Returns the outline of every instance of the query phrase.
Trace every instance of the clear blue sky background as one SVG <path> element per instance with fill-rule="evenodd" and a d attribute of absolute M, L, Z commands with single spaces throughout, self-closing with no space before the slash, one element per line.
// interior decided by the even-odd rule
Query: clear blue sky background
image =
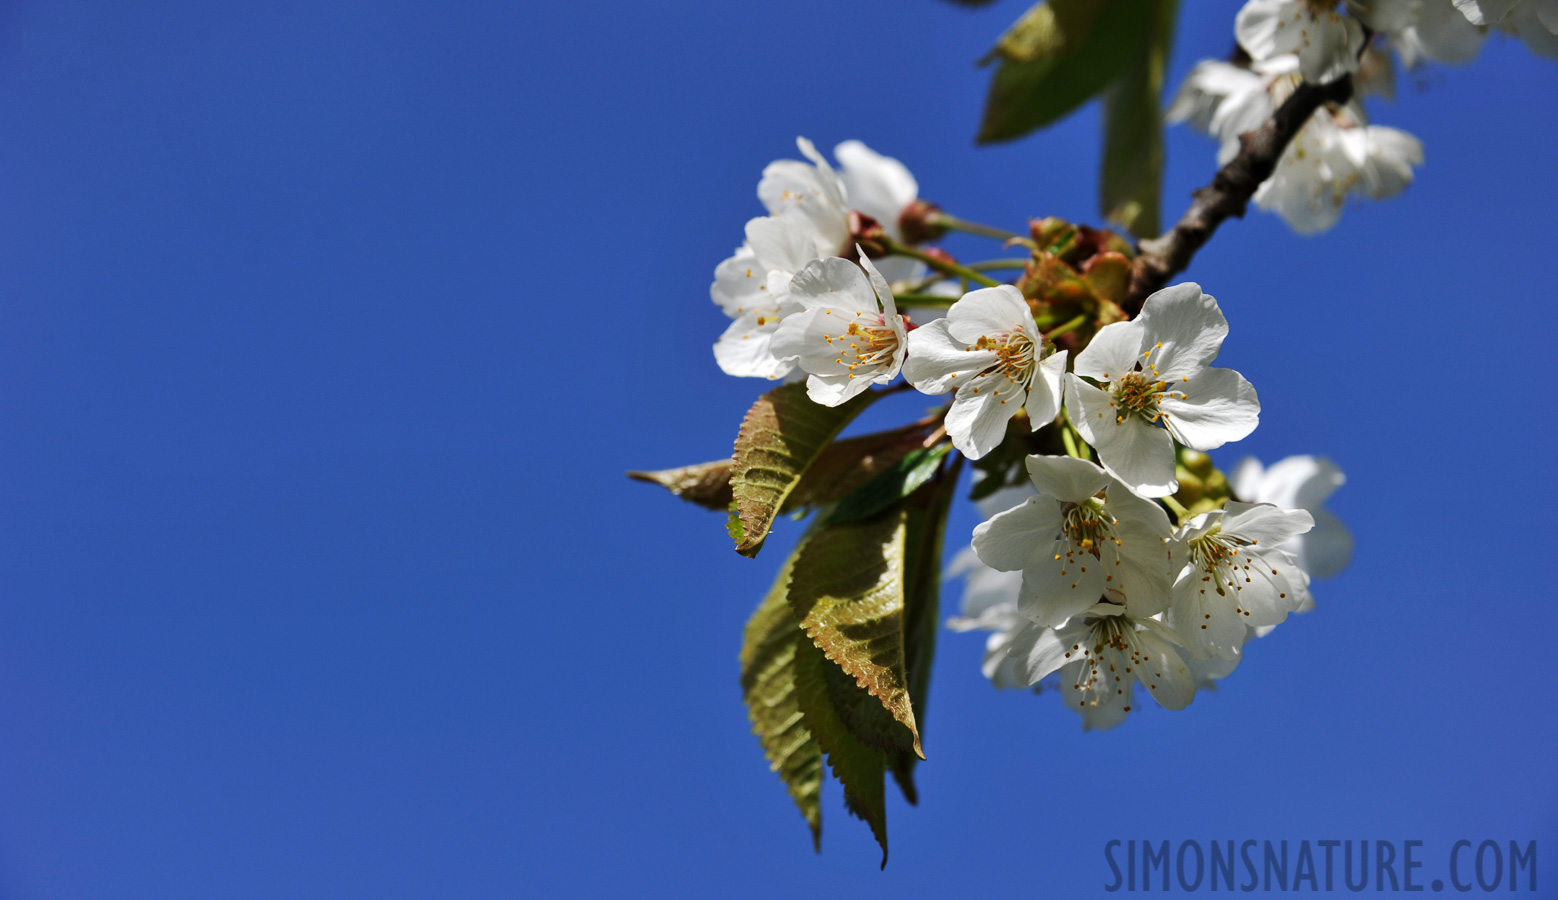
<path fill-rule="evenodd" d="M 972 12 L 931 0 L 638 3 L 47 3 L 19 0 L 0 9 L 0 894 L 6 897 L 795 896 L 831 883 L 901 896 L 1090 896 L 1107 880 L 1101 845 L 1110 838 L 1425 839 L 1430 876 L 1455 838 L 1541 839 L 1550 880 L 1558 827 L 1554 707 L 1553 251 L 1558 238 L 1558 66 L 1497 40 L 1474 65 L 1411 77 L 1375 117 L 1422 137 L 1429 161 L 1403 198 L 1352 208 L 1330 235 L 1301 240 L 1268 215 L 1229 224 L 1189 273 L 1220 299 L 1233 327 L 1223 358 L 1260 388 L 1262 428 L 1220 457 L 1330 454 L 1351 477 L 1332 503 L 1359 541 L 1352 570 L 1317 587 L 1320 608 L 1259 643 L 1235 678 L 1179 715 L 1151 708 L 1114 733 L 1086 734 L 1054 698 L 995 692 L 979 675 L 980 637 L 943 633 L 928 717 L 919 809 L 891 801 L 889 870 L 830 786 L 821 857 L 750 736 L 736 681 L 739 631 L 795 535 L 791 525 L 755 563 L 732 553 L 719 518 L 620 477 L 623 471 L 721 457 L 761 383 L 722 377 L 708 348 L 725 321 L 706 296 L 713 266 L 738 243 L 761 168 L 805 133 L 823 146 L 857 137 L 911 165 L 926 196 L 967 217 L 1014 225 L 1030 214 L 1092 218 L 1099 123 L 1093 109 L 1013 146 L 972 147 L 987 74 L 971 65 L 1025 3 Z M 1173 72 L 1229 49 L 1236 2 L 1188 3 Z M 1172 216 L 1214 168 L 1209 140 L 1173 133 L 1166 203 Z M 974 523 L 966 508 L 953 522 L 955 545 Z"/>

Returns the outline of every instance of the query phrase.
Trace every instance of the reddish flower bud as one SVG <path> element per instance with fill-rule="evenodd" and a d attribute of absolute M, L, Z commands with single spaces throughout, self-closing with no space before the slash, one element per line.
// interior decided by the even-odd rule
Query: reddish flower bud
<path fill-rule="evenodd" d="M 924 248 L 920 251 L 927 256 L 951 264 L 957 264 L 957 260 L 949 253 L 943 249 L 938 247 L 932 247 L 928 248 Z"/>
<path fill-rule="evenodd" d="M 868 257 L 886 256 L 889 237 L 881 224 L 873 218 L 857 211 L 851 210 L 848 215 L 848 222 L 851 246 L 858 245 Z"/>
<path fill-rule="evenodd" d="M 898 224 L 904 240 L 907 244 L 919 244 L 941 239 L 949 230 L 935 221 L 941 211 L 938 205 L 922 199 L 917 199 L 905 206 L 900 214 Z"/>

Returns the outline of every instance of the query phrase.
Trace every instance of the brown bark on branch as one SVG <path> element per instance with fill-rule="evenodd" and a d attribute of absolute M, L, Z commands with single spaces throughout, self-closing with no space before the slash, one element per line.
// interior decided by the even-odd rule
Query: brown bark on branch
<path fill-rule="evenodd" d="M 1324 84 L 1301 83 L 1275 113 L 1256 130 L 1240 135 L 1241 152 L 1217 172 L 1210 184 L 1194 192 L 1192 204 L 1174 227 L 1159 237 L 1141 242 L 1141 254 L 1133 262 L 1131 289 L 1122 306 L 1132 317 L 1139 312 L 1147 296 L 1166 285 L 1169 279 L 1186 269 L 1195 253 L 1227 218 L 1244 216 L 1248 202 L 1260 184 L 1270 177 L 1287 146 L 1321 104 L 1348 102 L 1354 89 L 1351 76 L 1344 77 Z"/>

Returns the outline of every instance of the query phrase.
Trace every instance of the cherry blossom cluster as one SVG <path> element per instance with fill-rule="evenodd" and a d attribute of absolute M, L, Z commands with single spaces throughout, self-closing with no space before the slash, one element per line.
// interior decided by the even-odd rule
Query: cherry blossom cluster
<path fill-rule="evenodd" d="M 928 281 L 924 262 L 941 258 L 905 247 L 905 233 L 924 233 L 925 204 L 908 169 L 854 141 L 838 146 L 838 171 L 805 139 L 798 140 L 807 162 L 779 160 L 766 167 L 757 192 L 770 214 L 747 222 L 745 244 L 717 267 L 710 295 L 733 321 L 713 348 L 719 365 L 731 375 L 805 380 L 808 398 L 829 408 L 899 377 L 926 395 L 951 395 L 941 420 L 946 439 L 967 459 L 981 460 L 1017 432 L 1054 428 L 1064 435 L 1068 455 L 1027 455 L 1029 489 L 992 509 L 953 571 L 969 578 L 963 613 L 951 627 L 992 630 L 984 669 L 999 686 L 1037 686 L 1054 674 L 1087 728 L 1115 725 L 1133 708 L 1136 681 L 1169 710 L 1186 707 L 1200 685 L 1231 673 L 1247 641 L 1310 605 L 1311 555 L 1336 556 L 1347 535 L 1337 522 L 1315 551 L 1305 552 L 1320 500 L 1341 480 L 1334 465 L 1295 458 L 1262 473 L 1253 461 L 1241 468 L 1236 490 L 1188 492 L 1182 482 L 1215 474 L 1205 453 L 1248 436 L 1259 422 L 1256 390 L 1238 371 L 1212 366 L 1230 329 L 1217 301 L 1194 283 L 1174 284 L 1147 297 L 1138 316 L 1100 326 L 1073 357 L 1039 329 L 1033 307 L 1014 284 L 962 291 L 952 278 L 945 313 L 918 326 L 898 309 L 894 285 Z M 873 262 L 864 246 L 874 241 L 890 253 Z"/>
<path fill-rule="evenodd" d="M 1352 75 L 1358 88 L 1351 102 L 1321 107 L 1288 145 L 1273 176 L 1261 185 L 1254 198 L 1259 208 L 1279 214 L 1296 232 L 1311 234 L 1333 227 L 1350 195 L 1381 199 L 1400 193 L 1413 180 L 1413 168 L 1423 163 L 1422 144 L 1402 130 L 1370 124 L 1358 93 L 1393 93 L 1393 56 L 1410 69 L 1426 62 L 1463 63 L 1475 58 L 1490 31 L 1513 34 L 1539 55 L 1558 57 L 1558 0 L 1248 0 L 1235 19 L 1235 33 L 1243 55 L 1234 62 L 1203 60 L 1190 73 L 1167 113 L 1170 122 L 1186 122 L 1220 141 L 1219 162 L 1224 164 L 1239 151 L 1239 136 L 1264 122 L 1301 81 L 1320 83 Z"/>
<path fill-rule="evenodd" d="M 978 503 L 987 521 L 977 529 L 974 544 L 957 555 L 947 573 L 965 578 L 961 615 L 947 622 L 954 631 L 989 631 L 982 670 L 996 687 L 1059 691 L 1066 705 L 1081 714 L 1084 729 L 1107 729 L 1120 724 L 1135 707 L 1134 686 L 1139 680 L 1159 703 L 1172 710 L 1187 706 L 1198 689 L 1209 689 L 1239 665 L 1246 641 L 1268 634 L 1290 614 L 1314 608 L 1309 579 L 1334 576 L 1350 562 L 1353 541 L 1346 527 L 1321 504 L 1346 480 L 1340 469 L 1324 458 L 1294 455 L 1267 468 L 1246 457 L 1231 474 L 1231 495 L 1242 499 L 1190 518 L 1167 542 L 1172 582 L 1165 597 L 1157 550 L 1147 566 L 1126 561 L 1126 538 L 1116 534 L 1117 570 L 1152 574 L 1153 586 L 1132 596 L 1104 592 L 1105 601 L 1056 625 L 1055 599 L 1071 593 L 1069 577 L 1083 575 L 1084 556 L 1056 536 L 1047 568 L 1042 553 L 1032 550 L 1021 560 L 1003 554 L 1023 551 L 1013 536 L 1055 517 L 1056 495 L 1045 490 L 1068 486 L 1073 497 L 1102 474 L 1060 457 L 1033 457 L 1028 461 L 1033 486 L 1004 489 Z M 1153 546 L 1144 536 L 1167 526 L 1162 510 L 1116 489 L 1112 527 L 1136 532 L 1135 548 Z M 1041 579 L 1058 575 L 1068 593 L 1043 592 Z M 1190 468 L 1211 473 L 1210 460 L 1188 453 Z M 1101 553 L 1090 567 L 1111 577 Z M 1098 506 L 1110 507 L 1105 480 Z M 1080 485 L 1058 480 L 1081 476 Z M 1104 615 L 1111 621 L 1088 623 Z"/>

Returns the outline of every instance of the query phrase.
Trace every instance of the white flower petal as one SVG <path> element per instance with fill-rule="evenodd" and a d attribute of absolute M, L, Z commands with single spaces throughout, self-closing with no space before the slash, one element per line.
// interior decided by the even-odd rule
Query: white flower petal
<path fill-rule="evenodd" d="M 765 296 L 766 271 L 758 261 L 755 253 L 749 246 L 743 245 L 730 257 L 720 263 L 715 269 L 715 279 L 710 288 L 711 298 L 730 317 L 735 318 L 751 307 L 761 304 Z"/>
<path fill-rule="evenodd" d="M 918 184 L 908 169 L 898 160 L 877 153 L 858 140 L 848 140 L 837 145 L 833 152 L 841 167 L 839 176 L 845 186 L 851 207 L 875 219 L 883 225 L 894 239 L 901 239 L 898 220 L 903 208 L 918 198 Z"/>
<path fill-rule="evenodd" d="M 1217 593 L 1200 569 L 1187 566 L 1180 574 L 1173 587 L 1174 596 L 1171 617 L 1174 628 L 1189 649 L 1197 656 L 1237 660 L 1249 629 L 1227 597 Z"/>
<path fill-rule="evenodd" d="M 1105 591 L 1115 600 L 1122 601 L 1132 616 L 1143 617 L 1154 615 L 1166 609 L 1172 600 L 1168 545 L 1139 527 L 1130 528 L 1124 519 L 1116 528 L 1115 536 L 1122 545 L 1105 545 L 1101 560 L 1105 567 Z"/>
<path fill-rule="evenodd" d="M 1299 535 L 1309 532 L 1314 526 L 1315 520 L 1309 512 L 1301 509 L 1283 509 L 1268 503 L 1254 504 L 1230 500 L 1225 510 L 1221 525 L 1223 531 L 1257 542 L 1267 548 L 1273 548 Z"/>
<path fill-rule="evenodd" d="M 815 234 L 805 222 L 791 217 L 770 216 L 751 219 L 744 228 L 747 241 L 765 270 L 780 270 L 793 273 L 799 271 L 806 263 L 822 254 L 817 253 Z"/>
<path fill-rule="evenodd" d="M 995 364 L 998 358 L 993 351 L 967 351 L 965 342 L 957 341 L 947 332 L 948 320 L 940 319 L 922 326 L 907 335 L 909 353 L 903 364 L 903 376 L 919 391 L 932 395 L 945 393 L 971 381 L 973 376 Z"/>
<path fill-rule="evenodd" d="M 1258 426 L 1260 405 L 1254 388 L 1238 373 L 1232 369 L 1208 368 L 1173 389 L 1189 399 L 1165 397 L 1159 404 L 1166 416 L 1166 426 L 1183 445 L 1198 450 L 1211 450 L 1246 436 Z"/>
<path fill-rule="evenodd" d="M 846 323 L 844 317 L 824 308 L 812 308 L 797 312 L 783 319 L 773 334 L 771 351 L 777 358 L 797 361 L 802 368 L 811 374 L 848 374 L 848 369 L 839 363 L 828 342 L 830 338 L 836 340 L 843 336 Z"/>
<path fill-rule="evenodd" d="M 1070 375 L 1067 382 L 1067 405 L 1073 424 L 1081 435 L 1096 449 L 1103 467 L 1133 490 L 1147 497 L 1167 496 L 1179 489 L 1174 473 L 1175 466 L 1173 441 L 1166 429 L 1157 427 L 1134 415 L 1118 417 L 1109 394 Z"/>
<path fill-rule="evenodd" d="M 1164 288 L 1150 295 L 1144 303 L 1139 319 L 1143 333 L 1141 351 L 1157 347 L 1149 358 L 1159 377 L 1178 383 L 1182 377 L 1194 375 L 1215 360 L 1228 333 L 1228 324 L 1215 299 L 1203 292 L 1198 284 L 1187 282 Z"/>
<path fill-rule="evenodd" d="M 1145 338 L 1140 319 L 1126 322 L 1112 323 L 1099 330 L 1090 343 L 1077 355 L 1073 369 L 1075 375 L 1089 377 L 1102 381 L 1109 381 L 1130 372 L 1140 360 Z"/>
<path fill-rule="evenodd" d="M 1339 11 L 1317 12 L 1308 27 L 1314 31 L 1297 48 L 1300 60 L 1300 69 L 1306 81 L 1314 83 L 1326 83 L 1358 70 L 1359 55 L 1363 47 L 1364 37 L 1362 26 L 1355 18 Z"/>
<path fill-rule="evenodd" d="M 1032 429 L 1036 430 L 1055 419 L 1062 407 L 1062 378 L 1065 372 L 1068 351 L 1062 350 L 1047 357 L 1040 361 L 1024 407 L 1028 415 Z"/>
<path fill-rule="evenodd" d="M 809 399 L 820 405 L 830 407 L 838 406 L 868 389 L 873 383 L 883 383 L 886 379 L 855 375 L 821 375 L 813 373 L 807 378 L 807 391 Z"/>
<path fill-rule="evenodd" d="M 944 422 L 954 447 L 972 459 L 982 458 L 1002 442 L 1005 436 L 1009 421 L 1025 399 L 1023 388 L 1007 379 L 1004 373 L 998 369 L 975 375 L 967 384 L 959 388 Z"/>
<path fill-rule="evenodd" d="M 1138 666 L 1137 676 L 1159 704 L 1170 710 L 1179 710 L 1189 705 L 1194 698 L 1195 686 L 1189 670 L 1172 644 L 1154 630 L 1145 628 L 1134 633 L 1133 642 L 1137 651 L 1145 658 Z"/>
<path fill-rule="evenodd" d="M 880 308 L 884 316 L 891 320 L 896 318 L 898 314 L 895 301 L 889 284 L 861 248 L 857 244 L 856 249 L 860 261 L 860 265 L 868 276 L 870 288 L 880 303 Z"/>
<path fill-rule="evenodd" d="M 1013 662 L 1020 681 L 1025 684 L 1034 684 L 1066 664 L 1065 649 L 1067 645 L 1062 643 L 1062 638 L 1055 629 L 1029 622 L 1014 634 L 1007 648 L 1008 656 Z"/>
<path fill-rule="evenodd" d="M 1251 495 L 1240 493 L 1240 498 L 1255 502 L 1266 502 L 1287 508 L 1300 508 L 1313 511 L 1323 504 L 1346 480 L 1346 476 L 1338 466 L 1328 458 L 1303 455 L 1284 458 L 1265 470 L 1265 476 L 1257 492 Z"/>
<path fill-rule="evenodd" d="M 1424 0 L 1418 20 L 1405 39 L 1427 58 L 1441 63 L 1460 64 L 1472 61 L 1479 53 L 1485 37 L 1483 30 L 1471 22 L 1454 7 L 1450 0 Z"/>
<path fill-rule="evenodd" d="M 1097 604 L 1105 583 L 1105 566 L 1089 554 L 1080 554 L 1075 561 L 1064 556 L 1065 541 L 1054 541 L 1046 547 L 1047 555 L 1023 569 L 1023 580 L 1019 597 L 1019 613 L 1043 625 L 1057 626 Z"/>
<path fill-rule="evenodd" d="M 837 316 L 840 312 L 876 314 L 880 311 L 880 305 L 867 275 L 856 263 L 838 256 L 810 260 L 794 276 L 790 284 L 790 296 L 807 308 L 831 307 Z"/>
<path fill-rule="evenodd" d="M 1266 470 L 1255 457 L 1244 457 L 1228 476 L 1230 486 L 1234 495 L 1247 500 L 1259 502 L 1273 502 L 1280 506 L 1293 506 L 1297 504 L 1282 502 L 1269 497 L 1257 497 L 1255 493 L 1259 490 Z"/>
<path fill-rule="evenodd" d="M 1092 497 L 1105 487 L 1109 480 L 1103 470 L 1091 461 L 1062 456 L 1040 455 L 1029 455 L 1026 460 L 1026 467 L 1033 484 L 1042 495 L 1058 501 L 1071 502 L 1080 502 Z"/>
<path fill-rule="evenodd" d="M 1021 327 L 1026 323 L 1030 330 L 1033 326 L 1032 312 L 1018 290 L 1009 284 L 991 288 L 983 288 L 967 293 L 949 309 L 947 316 L 951 336 L 971 346 L 982 337 L 998 335 Z"/>
<path fill-rule="evenodd" d="M 975 528 L 971 546 L 980 560 L 991 568 L 1001 571 L 1020 570 L 1048 554 L 1062 525 L 1058 505 L 1052 500 L 1032 496 L 1021 505 L 998 514 Z"/>
<path fill-rule="evenodd" d="M 1249 0 L 1235 16 L 1235 37 L 1239 44 L 1255 59 L 1260 60 L 1296 50 L 1296 29 L 1290 30 L 1284 27 L 1291 3 L 1281 0 Z"/>
<path fill-rule="evenodd" d="M 783 378 L 794 369 L 793 360 L 775 358 L 771 350 L 771 341 L 780 321 L 776 318 L 760 326 L 757 321 L 759 314 L 749 313 L 741 316 L 731 323 L 714 346 L 714 355 L 722 370 L 728 374 L 740 377 L 761 377 L 773 380 Z"/>
<path fill-rule="evenodd" d="M 1294 549 L 1300 564 L 1312 578 L 1330 578 L 1348 566 L 1354 547 L 1354 540 L 1348 529 L 1336 516 L 1325 510 L 1316 510 L 1312 513 L 1315 519 L 1315 528 L 1290 545 L 1284 545 L 1284 549 Z"/>
<path fill-rule="evenodd" d="M 1490 26 L 1498 24 L 1504 17 L 1510 13 L 1520 0 L 1454 0 L 1454 6 L 1472 24 L 1482 26 Z"/>

